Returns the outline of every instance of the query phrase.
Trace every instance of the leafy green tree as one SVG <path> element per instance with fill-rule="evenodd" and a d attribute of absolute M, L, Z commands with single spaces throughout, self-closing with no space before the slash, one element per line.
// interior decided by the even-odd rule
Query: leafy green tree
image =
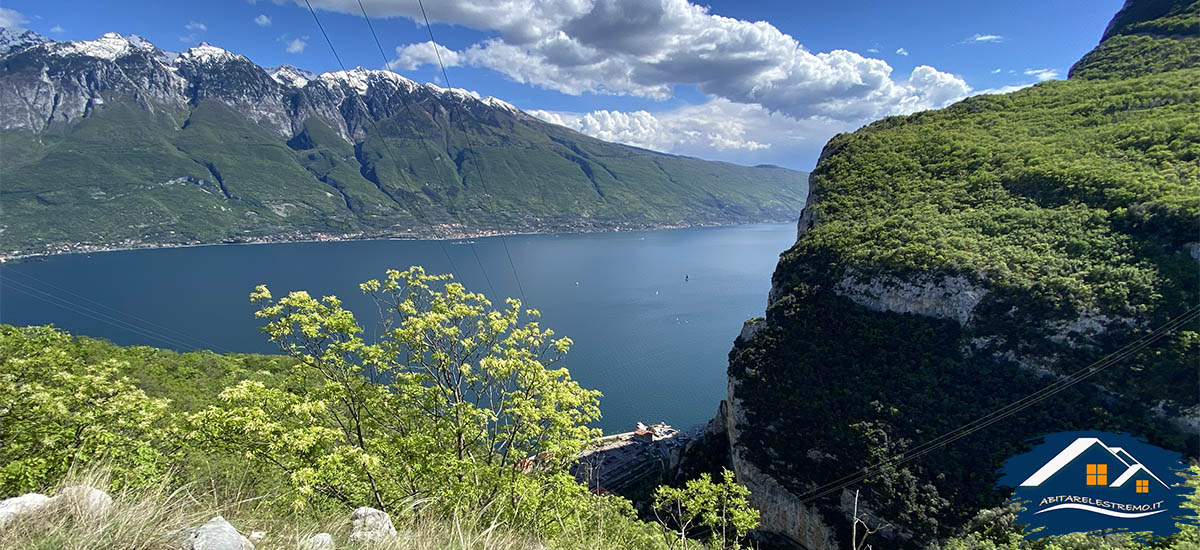
<path fill-rule="evenodd" d="M 447 512 L 484 512 L 510 524 L 540 530 L 578 512 L 584 490 L 566 471 L 565 467 L 598 432 L 587 425 L 599 417 L 598 392 L 582 389 L 559 364 L 572 342 L 538 326 L 539 313 L 510 298 L 499 311 L 481 294 L 471 293 L 445 275 L 430 275 L 418 266 L 404 271 L 388 270 L 386 277 L 359 285 L 378 305 L 382 316 L 377 342 L 364 341 L 362 326 L 335 296 L 317 299 L 302 291 L 277 299 L 262 285 L 251 296 L 270 339 L 298 361 L 289 383 L 273 385 L 260 380 L 246 380 L 222 392 L 222 403 L 191 416 L 196 439 L 232 450 L 287 473 L 299 507 L 320 496 L 349 506 L 370 505 L 391 510 L 414 500 Z"/>
<path fill-rule="evenodd" d="M 736 482 L 734 472 L 724 469 L 720 482 L 714 482 L 710 474 L 701 474 L 699 478 L 687 481 L 683 487 L 659 486 L 656 490 L 654 507 L 656 515 L 662 523 L 676 526 L 679 530 L 680 548 L 687 548 L 687 530 L 695 524 L 710 531 L 710 543 L 719 549 L 741 548 L 737 541 L 759 523 L 759 512 L 751 507 L 747 498 L 749 491 L 746 487 Z"/>
<path fill-rule="evenodd" d="M 126 365 L 113 359 L 85 363 L 70 352 L 71 336 L 47 326 L 20 328 L 0 325 L 0 496 L 45 489 L 57 482 L 73 468 L 93 462 L 105 463 L 116 484 L 135 484 L 148 481 L 162 474 L 167 465 L 164 440 L 168 401 L 149 397 L 128 379 L 117 375 Z"/>

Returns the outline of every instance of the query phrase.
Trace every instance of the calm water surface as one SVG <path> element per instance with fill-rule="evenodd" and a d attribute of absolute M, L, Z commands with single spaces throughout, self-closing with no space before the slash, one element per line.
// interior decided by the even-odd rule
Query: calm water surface
<path fill-rule="evenodd" d="M 637 421 L 664 421 L 682 428 L 708 420 L 724 395 L 727 355 L 744 319 L 762 314 L 777 256 L 795 241 L 793 223 L 731 227 L 612 233 L 512 236 L 505 238 L 530 306 L 541 309 L 544 325 L 575 341 L 565 364 L 583 386 L 603 391 L 601 427 L 607 432 L 626 431 Z M 357 288 L 358 282 L 383 276 L 384 269 L 421 265 L 431 272 L 451 272 L 450 262 L 435 241 L 352 241 L 328 243 L 300 243 L 126 251 L 56 257 L 0 267 L 0 322 L 19 325 L 52 323 L 70 332 L 106 338 L 120 344 L 244 352 L 276 352 L 259 330 L 247 296 L 256 284 L 267 284 L 276 296 L 301 288 L 315 295 L 338 295 L 369 330 L 378 313 Z M 472 289 L 490 294 L 481 262 L 497 293 L 517 297 L 517 286 L 499 238 L 478 238 L 474 245 L 446 242 L 444 246 L 454 264 L 456 277 Z"/>

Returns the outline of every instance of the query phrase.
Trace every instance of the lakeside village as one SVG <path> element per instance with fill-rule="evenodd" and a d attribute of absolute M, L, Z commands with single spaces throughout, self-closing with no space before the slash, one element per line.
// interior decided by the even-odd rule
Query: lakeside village
<path fill-rule="evenodd" d="M 216 241 L 188 240 L 157 242 L 130 238 L 106 244 L 87 242 L 63 242 L 46 245 L 41 251 L 32 252 L 27 249 L 15 249 L 0 251 L 0 264 L 10 261 L 69 254 L 81 254 L 114 251 L 224 245 L 229 244 L 262 244 L 312 242 L 332 242 L 379 239 L 398 240 L 458 240 L 518 234 L 591 233 L 597 232 L 678 229 L 697 227 L 717 227 L 729 225 L 717 222 L 648 223 L 644 224 L 579 222 L 574 224 L 556 224 L 535 220 L 530 224 L 516 230 L 504 232 L 492 230 L 469 230 L 458 224 L 434 225 L 428 231 L 421 228 L 385 231 L 361 231 L 345 233 L 333 233 L 317 232 L 310 233 L 290 232 L 258 236 L 244 236 Z M 763 223 L 783 223 L 777 220 L 769 220 Z M 169 231 L 170 238 L 175 236 L 175 231 Z"/>

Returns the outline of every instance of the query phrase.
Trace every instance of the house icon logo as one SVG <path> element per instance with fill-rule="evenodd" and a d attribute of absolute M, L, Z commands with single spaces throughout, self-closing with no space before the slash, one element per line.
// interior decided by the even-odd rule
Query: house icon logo
<path fill-rule="evenodd" d="M 1127 435 L 1098 432 L 1066 432 L 1048 435 L 1029 452 L 1010 459 L 1002 470 L 1000 485 L 1012 486 L 1014 499 L 1024 504 L 1017 522 L 1026 524 L 1028 529 L 1042 527 L 1035 536 L 1043 536 L 1104 529 L 1154 533 L 1164 537 L 1176 531 L 1177 516 L 1183 515 L 1184 488 L 1179 474 L 1184 468 L 1182 457 L 1177 453 L 1151 445 Z"/>

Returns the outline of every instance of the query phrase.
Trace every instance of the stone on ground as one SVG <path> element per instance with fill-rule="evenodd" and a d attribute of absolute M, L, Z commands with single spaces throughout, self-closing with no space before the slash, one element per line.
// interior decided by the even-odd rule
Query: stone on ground
<path fill-rule="evenodd" d="M 360 507 L 352 513 L 352 527 L 349 539 L 352 542 L 381 542 L 396 535 L 396 530 L 388 514 L 380 510 L 368 507 Z"/>
<path fill-rule="evenodd" d="M 44 495 L 36 493 L 29 493 L 16 497 L 8 498 L 0 502 L 0 526 L 5 525 L 19 516 L 30 513 L 36 512 L 47 504 L 50 498 Z"/>
<path fill-rule="evenodd" d="M 309 538 L 305 543 L 304 550 L 333 550 L 335 548 L 332 537 L 329 533 L 319 533 Z"/>
<path fill-rule="evenodd" d="M 183 545 L 182 550 L 254 550 L 254 544 L 241 534 L 228 522 L 222 516 L 216 516 L 202 526 L 190 530 Z"/>

